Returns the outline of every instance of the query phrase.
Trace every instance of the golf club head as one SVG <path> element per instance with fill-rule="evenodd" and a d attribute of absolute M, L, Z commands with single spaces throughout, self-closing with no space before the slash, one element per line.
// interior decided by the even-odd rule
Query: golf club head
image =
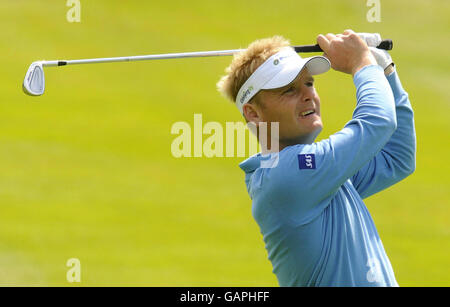
<path fill-rule="evenodd" d="M 45 82 L 43 66 L 43 62 L 33 62 L 30 66 L 25 76 L 23 83 L 23 90 L 25 94 L 32 96 L 39 96 L 43 94 L 45 89 Z"/>

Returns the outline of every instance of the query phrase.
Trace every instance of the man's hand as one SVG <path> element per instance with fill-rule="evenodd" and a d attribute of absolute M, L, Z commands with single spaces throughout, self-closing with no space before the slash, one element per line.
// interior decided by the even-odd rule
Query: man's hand
<path fill-rule="evenodd" d="M 382 41 L 381 37 L 379 33 L 364 33 L 358 32 L 360 33 L 356 33 L 359 37 L 363 39 L 369 47 L 377 47 Z"/>
<path fill-rule="evenodd" d="M 373 47 L 369 47 L 379 66 L 381 66 L 384 70 L 386 75 L 390 74 L 393 70 L 393 62 L 391 57 L 387 51 L 386 50 L 378 49 Z"/>
<path fill-rule="evenodd" d="M 340 34 L 335 35 L 330 33 L 324 36 L 322 34 L 317 37 L 317 42 L 324 51 L 324 55 L 330 60 L 332 69 L 353 75 L 358 71 L 364 67 L 370 65 L 376 65 L 377 63 L 374 57 L 370 51 L 365 41 L 361 38 L 352 30 L 347 30 Z"/>
<path fill-rule="evenodd" d="M 376 48 L 382 41 L 381 37 L 379 33 L 355 33 L 365 41 L 378 64 L 378 65 L 384 69 L 386 76 L 393 72 L 393 62 L 391 57 L 389 53 L 385 50 Z"/>

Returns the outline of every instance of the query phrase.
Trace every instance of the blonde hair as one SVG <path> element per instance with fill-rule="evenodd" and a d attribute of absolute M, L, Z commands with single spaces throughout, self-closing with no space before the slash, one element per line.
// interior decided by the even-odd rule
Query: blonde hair
<path fill-rule="evenodd" d="M 226 74 L 221 78 L 217 84 L 217 89 L 224 97 L 235 103 L 238 92 L 247 79 L 252 75 L 254 71 L 270 57 L 282 49 L 282 48 L 290 45 L 290 41 L 281 36 L 272 36 L 274 37 L 257 40 L 253 42 L 243 51 L 234 55 L 234 57 L 231 63 L 225 70 Z"/>

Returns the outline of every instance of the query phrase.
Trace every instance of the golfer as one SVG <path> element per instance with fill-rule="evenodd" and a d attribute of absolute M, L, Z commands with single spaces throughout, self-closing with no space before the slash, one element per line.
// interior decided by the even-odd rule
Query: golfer
<path fill-rule="evenodd" d="M 317 40 L 325 55 L 302 59 L 290 46 L 290 42 L 279 36 L 255 41 L 245 50 L 235 56 L 225 75 L 218 83 L 218 90 L 235 103 L 245 120 L 256 125 L 278 123 L 280 132 L 276 135 L 279 149 L 275 152 L 269 149 L 251 157 L 239 165 L 245 172 L 245 182 L 252 201 L 252 214 L 260 228 L 273 269 L 280 286 L 398 286 L 393 270 L 375 226 L 363 199 L 381 191 L 410 175 L 415 169 L 416 142 L 412 107 L 388 53 L 371 47 L 381 40 L 378 34 L 357 34 L 348 29 L 342 34 L 318 35 Z M 314 75 L 326 72 L 331 67 L 335 70 L 352 75 L 356 91 L 356 105 L 352 118 L 340 131 L 319 142 L 314 142 L 322 128 L 320 99 L 314 85 Z M 261 164 L 276 155 L 272 167 Z"/>

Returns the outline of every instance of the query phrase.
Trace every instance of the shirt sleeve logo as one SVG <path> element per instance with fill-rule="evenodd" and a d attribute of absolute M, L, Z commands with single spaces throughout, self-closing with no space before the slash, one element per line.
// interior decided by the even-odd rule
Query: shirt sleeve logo
<path fill-rule="evenodd" d="M 300 154 L 298 155 L 299 169 L 316 169 L 315 159 L 315 155 L 313 154 Z"/>

